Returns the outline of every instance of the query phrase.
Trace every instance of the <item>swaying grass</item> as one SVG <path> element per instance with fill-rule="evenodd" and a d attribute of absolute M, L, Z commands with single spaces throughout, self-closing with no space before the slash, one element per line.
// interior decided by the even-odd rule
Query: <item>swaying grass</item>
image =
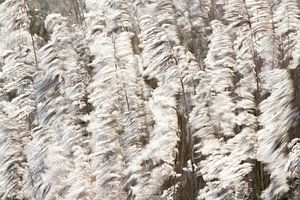
<path fill-rule="evenodd" d="M 5 0 L 0 3 L 0 200 L 93 200 L 249 200 L 300 199 L 300 129 L 299 116 L 300 18 L 300 3 L 295 0 L 145 0 Z"/>

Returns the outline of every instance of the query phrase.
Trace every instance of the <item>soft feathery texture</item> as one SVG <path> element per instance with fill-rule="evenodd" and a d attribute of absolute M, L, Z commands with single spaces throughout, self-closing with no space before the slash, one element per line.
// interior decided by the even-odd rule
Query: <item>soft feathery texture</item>
<path fill-rule="evenodd" d="M 262 101 L 259 105 L 262 114 L 258 118 L 262 126 L 262 129 L 258 131 L 258 158 L 263 162 L 267 164 L 267 168 L 271 176 L 272 181 L 268 189 L 263 194 L 265 199 L 272 199 L 288 191 L 287 174 L 282 173 L 287 157 L 288 131 L 294 124 L 296 112 L 293 109 L 291 105 L 293 90 L 292 84 L 288 72 L 284 69 L 274 69 L 268 73 L 269 78 L 267 79 L 267 83 L 271 88 L 269 97 Z M 278 109 L 283 108 L 285 109 Z"/>
<path fill-rule="evenodd" d="M 297 39 L 297 30 L 299 27 L 300 20 L 299 15 L 299 10 L 297 6 L 297 1 L 295 0 L 282 0 L 275 11 L 274 16 L 275 28 L 275 32 L 278 38 L 282 44 L 283 54 L 283 60 L 280 62 L 284 62 L 285 67 L 294 68 L 295 65 L 290 65 L 290 63 L 294 63 L 297 58 L 293 58 L 292 52 L 294 52 L 296 46 L 299 42 Z"/>
<path fill-rule="evenodd" d="M 39 55 L 41 59 L 38 71 L 35 78 L 35 85 L 37 106 L 35 123 L 37 127 L 32 130 L 32 140 L 28 146 L 27 151 L 29 156 L 30 170 L 34 175 L 33 181 L 36 199 L 52 199 L 65 190 L 69 190 L 65 194 L 61 194 L 62 198 L 67 199 L 90 198 L 89 192 L 90 188 L 89 179 L 86 175 L 88 168 L 81 169 L 81 165 L 87 165 L 86 144 L 85 129 L 82 125 L 83 110 L 86 105 L 85 99 L 86 88 L 89 78 L 87 71 L 84 66 L 84 57 L 80 57 L 80 53 L 85 47 L 79 42 L 82 36 L 79 29 L 70 36 L 72 30 L 62 16 L 58 14 L 48 15 L 45 23 L 47 30 L 52 33 L 50 42 L 39 50 Z M 76 190 L 77 184 L 81 185 L 82 190 Z M 76 164 L 73 159 L 78 161 Z"/>
<path fill-rule="evenodd" d="M 0 0 L 0 199 L 65 200 L 116 200 L 177 200 L 186 199 L 229 200 L 284 199 L 298 200 L 300 196 L 299 173 L 299 80 L 299 18 L 300 3 L 295 0 L 164 0 L 63 0 Z"/>
<path fill-rule="evenodd" d="M 1 130 L 2 138 L 0 146 L 1 150 L 0 185 L 0 199 L 19 198 L 29 197 L 32 192 L 32 184 L 24 150 L 25 145 L 31 140 L 30 132 L 31 130 L 31 123 L 29 122 L 35 109 L 34 99 L 33 76 L 36 71 L 36 61 L 34 56 L 35 52 L 32 36 L 29 32 L 29 25 L 30 21 L 26 11 L 28 11 L 24 1 L 6 1 L 0 5 L 0 31 L 1 37 L 0 41 L 1 71 L 1 114 L 2 118 L 1 123 Z"/>

